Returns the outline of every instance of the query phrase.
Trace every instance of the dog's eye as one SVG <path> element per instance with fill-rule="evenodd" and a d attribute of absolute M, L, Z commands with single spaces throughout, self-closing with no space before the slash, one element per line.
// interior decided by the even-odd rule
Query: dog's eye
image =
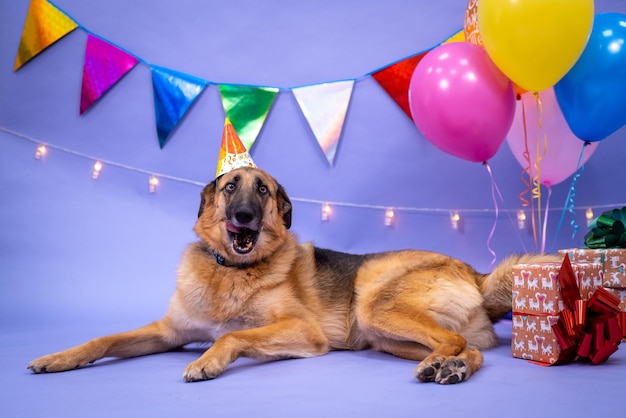
<path fill-rule="evenodd" d="M 227 185 L 226 183 L 225 190 L 229 192 L 230 192 L 234 191 L 236 187 L 234 183 L 228 183 Z"/>
<path fill-rule="evenodd" d="M 268 193 L 268 188 L 264 185 L 260 185 L 258 189 L 258 190 L 260 194 L 264 194 Z"/>

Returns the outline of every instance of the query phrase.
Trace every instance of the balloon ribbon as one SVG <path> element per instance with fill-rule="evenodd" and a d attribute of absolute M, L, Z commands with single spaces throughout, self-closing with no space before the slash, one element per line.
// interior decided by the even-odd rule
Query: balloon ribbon
<path fill-rule="evenodd" d="M 585 147 L 591 144 L 587 141 L 583 144 L 577 164 L 576 172 L 572 180 L 566 199 L 566 203 L 564 206 L 556 231 L 553 242 L 553 246 L 556 241 L 564 219 L 565 215 L 568 211 L 572 214 L 573 218 L 570 223 L 573 229 L 572 237 L 573 239 L 580 227 L 576 223 L 575 213 L 574 209 L 575 205 L 574 198 L 576 195 L 576 187 L 578 179 L 584 171 L 584 164 L 582 164 Z"/>
<path fill-rule="evenodd" d="M 502 196 L 493 176 L 492 170 L 486 160 L 483 164 L 486 168 L 489 174 L 491 182 L 491 187 L 492 197 L 494 204 L 495 212 L 495 216 L 494 223 L 489 234 L 487 241 L 487 247 L 493 258 L 490 264 L 491 268 L 494 264 L 497 258 L 495 251 L 491 248 L 490 244 L 496 229 L 499 212 L 499 209 L 496 197 L 496 192 L 499 196 L 502 201 Z"/>
<path fill-rule="evenodd" d="M 532 198 L 537 200 L 537 214 L 538 220 L 537 225 L 541 225 L 541 161 L 546 153 L 547 151 L 547 136 L 544 131 L 543 138 L 543 152 L 540 151 L 540 141 L 536 137 L 536 155 L 534 167 L 536 174 L 532 179 L 533 187 L 532 194 Z M 534 92 L 533 94 L 536 100 L 537 106 L 537 122 L 539 130 L 543 130 L 542 123 L 542 116 L 543 112 L 542 105 L 538 92 Z M 542 237 L 542 242 L 545 240 Z"/>

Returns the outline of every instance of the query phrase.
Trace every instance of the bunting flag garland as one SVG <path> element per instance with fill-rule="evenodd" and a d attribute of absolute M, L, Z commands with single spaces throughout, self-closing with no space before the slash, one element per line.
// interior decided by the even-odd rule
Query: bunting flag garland
<path fill-rule="evenodd" d="M 199 78 L 162 67 L 151 66 L 152 72 L 152 79 L 157 132 L 161 149 L 164 147 L 174 129 L 206 86 L 207 82 Z"/>
<path fill-rule="evenodd" d="M 85 52 L 82 83 L 81 90 L 80 113 L 81 115 L 127 73 L 136 66 L 139 61 L 136 57 L 97 37 L 89 33 L 88 35 Z"/>
<path fill-rule="evenodd" d="M 18 70 L 27 62 L 51 45 L 74 30 L 78 28 L 76 22 L 70 18 L 53 5 L 46 0 L 31 0 L 27 14 L 14 66 L 14 71 Z"/>
<path fill-rule="evenodd" d="M 443 42 L 442 45 L 445 44 L 456 42 L 466 42 L 464 31 L 465 30 L 460 30 L 458 31 Z"/>
<path fill-rule="evenodd" d="M 413 72 L 421 60 L 431 49 L 429 49 L 382 68 L 371 73 L 372 76 L 375 80 L 387 93 L 405 113 L 411 119 L 413 119 L 410 109 L 408 96 L 410 83 Z M 463 30 L 459 30 L 453 35 L 444 41 L 442 44 L 465 41 Z"/>
<path fill-rule="evenodd" d="M 270 87 L 262 87 L 221 84 L 219 88 L 222 100 L 222 104 L 227 117 L 231 122 L 236 131 L 247 150 L 251 150 L 263 126 L 272 104 L 279 89 Z"/>
<path fill-rule="evenodd" d="M 291 89 L 303 113 L 330 165 L 333 165 L 338 145 L 342 131 L 355 80 L 348 80 L 305 86 Z"/>
<path fill-rule="evenodd" d="M 410 109 L 409 100 L 409 87 L 412 75 L 416 67 L 428 51 L 423 52 L 400 61 L 383 68 L 373 73 L 372 76 L 375 80 L 400 107 L 410 119 L 413 119 Z"/>
<path fill-rule="evenodd" d="M 222 84 L 154 65 L 87 30 L 50 0 L 31 0 L 29 7 L 15 64 L 15 71 L 46 48 L 78 27 L 87 33 L 79 110 L 81 115 L 112 88 L 140 62 L 151 67 L 157 133 L 161 150 L 165 146 L 176 127 L 208 84 L 219 86 L 224 111 L 247 149 L 251 150 L 265 122 L 276 96 L 282 88 L 244 85 Z M 305 117 L 329 163 L 333 166 L 354 85 L 359 79 L 333 81 L 300 87 L 284 88 L 292 91 Z M 372 76 L 411 119 L 407 90 L 413 70 L 429 49 L 372 72 L 368 73 L 362 77 Z M 459 30 L 442 43 L 463 42 L 463 30 Z"/>

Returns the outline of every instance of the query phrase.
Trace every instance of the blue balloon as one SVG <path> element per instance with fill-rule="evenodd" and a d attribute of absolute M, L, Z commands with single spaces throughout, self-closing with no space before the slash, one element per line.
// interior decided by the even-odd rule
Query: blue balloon
<path fill-rule="evenodd" d="M 592 31 L 588 42 L 580 58 L 572 68 L 554 87 L 557 100 L 564 116 L 572 132 L 582 140 L 590 142 L 600 141 L 626 124 L 626 15 L 617 13 L 604 13 L 595 15 Z"/>

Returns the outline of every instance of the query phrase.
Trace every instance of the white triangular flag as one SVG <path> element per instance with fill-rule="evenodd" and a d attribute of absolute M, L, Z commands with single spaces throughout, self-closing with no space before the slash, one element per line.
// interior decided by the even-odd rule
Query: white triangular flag
<path fill-rule="evenodd" d="M 304 86 L 291 89 L 304 115 L 329 163 L 333 165 L 352 92 L 355 81 L 350 80 Z"/>

